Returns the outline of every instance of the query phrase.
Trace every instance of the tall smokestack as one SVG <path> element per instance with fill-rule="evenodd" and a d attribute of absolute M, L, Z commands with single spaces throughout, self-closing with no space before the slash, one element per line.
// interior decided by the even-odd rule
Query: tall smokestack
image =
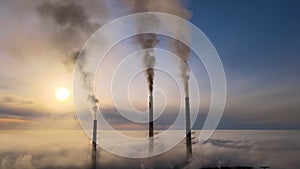
<path fill-rule="evenodd" d="M 149 97 L 149 153 L 152 153 L 153 152 L 154 142 L 154 137 L 153 139 L 154 134 L 153 129 L 154 131 L 153 126 L 153 93 L 151 90 Z"/>
<path fill-rule="evenodd" d="M 91 169 L 96 169 L 97 167 L 97 159 L 96 161 L 97 157 L 97 115 L 99 108 L 98 104 L 98 100 L 96 99 L 95 95 L 90 95 L 89 98 L 90 96 L 89 100 L 93 102 L 95 105 L 92 110 L 93 110 L 93 126 L 92 141 L 92 145 L 91 162 Z"/>
<path fill-rule="evenodd" d="M 182 62 L 179 62 L 180 75 L 184 86 L 185 99 L 186 119 L 186 149 L 187 157 L 187 161 L 188 163 L 192 155 L 191 133 L 190 114 L 189 94 L 189 86 L 190 72 L 190 68 L 188 62 L 190 58 L 190 49 L 188 46 L 177 40 L 174 40 L 173 42 L 173 46 L 175 50 L 175 53 L 180 57 L 181 61 Z"/>
<path fill-rule="evenodd" d="M 92 146 L 92 151 L 91 158 L 92 160 L 91 169 L 96 169 L 96 164 L 97 150 L 96 151 L 97 145 L 97 119 L 94 119 L 93 122 L 93 131 Z"/>
<path fill-rule="evenodd" d="M 148 15 L 141 18 L 137 18 L 136 23 L 136 30 L 138 34 L 134 40 L 133 42 L 141 47 L 141 49 L 145 49 L 144 53 L 143 54 L 143 63 L 146 69 L 145 73 L 147 80 L 148 84 L 149 96 L 149 153 L 153 152 L 154 143 L 153 134 L 154 136 L 153 129 L 153 98 L 152 94 L 153 88 L 155 71 L 154 67 L 156 62 L 154 52 L 154 48 L 159 44 L 159 40 L 157 35 L 154 33 L 144 33 L 146 29 L 152 30 L 148 28 L 155 28 L 155 29 L 159 28 L 160 24 L 159 20 L 155 15 L 151 14 L 152 15 Z M 139 1 L 141 0 L 137 0 L 133 1 L 133 6 L 132 11 L 133 13 L 148 12 L 150 5 L 154 2 L 151 0 L 147 0 Z"/>
<path fill-rule="evenodd" d="M 192 148 L 191 135 L 191 131 L 190 116 L 190 110 L 189 97 L 185 97 L 185 101 L 186 115 L 186 147 L 187 159 L 189 160 L 191 158 L 192 154 Z"/>

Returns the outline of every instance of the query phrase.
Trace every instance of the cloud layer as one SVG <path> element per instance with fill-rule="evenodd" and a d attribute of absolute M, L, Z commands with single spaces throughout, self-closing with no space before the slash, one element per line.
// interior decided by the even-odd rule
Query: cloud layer
<path fill-rule="evenodd" d="M 190 163 L 186 164 L 185 157 L 185 147 L 183 142 L 173 149 L 159 156 L 146 159 L 138 159 L 124 158 L 113 155 L 103 150 L 98 153 L 98 168 L 108 168 L 112 169 L 131 168 L 135 168 L 139 169 L 144 168 L 194 168 L 224 166 L 251 166 L 255 168 L 266 165 L 273 169 L 282 169 L 280 168 L 293 169 L 300 165 L 298 158 L 299 156 L 300 144 L 298 143 L 299 137 L 299 131 L 217 131 L 212 138 L 203 144 L 197 143 L 193 144 L 193 157 Z M 9 132 L 1 131 L 0 164 L 1 169 L 34 169 L 38 168 L 43 169 L 48 169 L 61 168 L 65 169 L 72 168 L 88 168 L 90 164 L 91 146 L 88 139 L 82 131 L 23 131 Z M 122 145 L 128 149 L 125 151 L 140 151 L 139 145 L 129 146 L 130 144 L 122 142 Z"/>

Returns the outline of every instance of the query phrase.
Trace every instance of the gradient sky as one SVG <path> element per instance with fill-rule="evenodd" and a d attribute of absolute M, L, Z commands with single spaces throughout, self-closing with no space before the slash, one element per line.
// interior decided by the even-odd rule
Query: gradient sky
<path fill-rule="evenodd" d="M 219 126 L 220 129 L 300 129 L 300 107 L 300 80 L 299 76 L 300 68 L 300 30 L 300 2 L 291 0 L 287 1 L 267 0 L 263 1 L 257 0 L 240 1 L 236 0 L 209 0 L 203 1 L 191 0 L 183 3 L 192 14 L 190 21 L 202 30 L 212 42 L 218 52 L 225 69 L 228 89 L 227 101 L 222 120 Z M 0 118 L 0 129 L 69 129 L 80 128 L 78 123 L 71 99 L 61 103 L 55 99 L 54 90 L 61 85 L 72 89 L 72 66 L 66 66 L 65 62 L 72 48 L 80 48 L 88 37 L 95 31 L 93 25 L 85 27 L 84 31 L 75 20 L 72 25 L 63 26 L 55 23 L 47 16 L 47 12 L 41 12 L 41 6 L 47 2 L 0 0 L 0 7 Z M 121 59 L 134 50 L 129 38 L 115 47 L 109 54 L 103 69 L 99 74 L 99 84 L 98 93 L 102 109 L 111 119 L 113 125 L 121 128 L 125 126 L 132 128 L 140 127 L 130 123 L 119 116 L 111 105 L 112 101 L 106 88 L 110 87 L 104 79 L 110 78 L 108 73 Z M 91 0 L 86 3 L 77 2 L 86 17 L 80 22 L 95 23 L 98 27 L 118 17 L 130 13 L 131 2 L 127 0 L 121 1 L 97 1 Z M 209 81 L 201 62 L 193 54 L 190 62 L 192 71 L 200 85 L 200 91 L 203 97 L 195 128 L 201 128 L 206 117 L 209 100 Z M 134 105 L 140 110 L 145 110 L 147 105 L 146 80 L 141 73 L 132 84 L 137 89 L 130 92 Z M 172 79 L 157 73 L 157 87 L 169 94 L 169 99 L 179 97 L 176 86 L 169 88 L 168 82 L 172 86 Z M 167 125 L 173 122 L 177 101 L 170 99 L 165 113 L 157 122 L 158 127 Z M 176 74 L 177 68 L 167 64 L 168 60 L 159 58 L 158 63 Z M 142 68 L 141 60 L 136 59 L 129 65 L 135 65 Z M 157 100 L 163 99 L 163 95 L 157 93 Z M 168 48 L 161 43 L 160 48 Z M 56 0 L 56 4 L 64 4 Z M 80 34 L 79 38 L 73 36 Z M 89 22 L 83 20 L 87 18 Z"/>

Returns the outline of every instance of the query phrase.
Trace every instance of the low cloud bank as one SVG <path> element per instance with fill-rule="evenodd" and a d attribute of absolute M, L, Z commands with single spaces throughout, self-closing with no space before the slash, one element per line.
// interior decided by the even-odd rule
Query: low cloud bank
<path fill-rule="evenodd" d="M 193 157 L 190 163 L 186 164 L 185 155 L 185 147 L 184 142 L 180 143 L 177 147 L 161 155 L 155 157 L 144 159 L 140 159 L 124 158 L 113 155 L 103 150 L 98 153 L 98 168 L 105 169 L 137 168 L 141 169 L 146 168 L 181 168 L 179 169 L 225 166 L 251 166 L 255 168 L 266 165 L 273 169 L 293 169 L 300 165 L 300 162 L 298 158 L 300 154 L 299 131 L 217 131 L 212 138 L 203 144 L 197 143 L 193 144 Z M 91 161 L 91 146 L 87 137 L 82 131 L 1 131 L 0 148 L 0 169 L 49 169 L 60 168 L 64 169 L 73 168 L 84 169 L 89 168 Z M 130 146 L 128 151 L 139 151 L 138 144 L 134 149 Z M 146 131 L 136 131 L 140 133 Z M 128 143 L 123 143 L 125 147 Z M 196 137 L 199 133 L 200 132 L 196 132 Z"/>

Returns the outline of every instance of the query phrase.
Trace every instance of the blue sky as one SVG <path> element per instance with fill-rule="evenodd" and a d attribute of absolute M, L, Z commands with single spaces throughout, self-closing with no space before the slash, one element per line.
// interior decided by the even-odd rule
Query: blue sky
<path fill-rule="evenodd" d="M 278 107 L 278 110 L 274 110 L 274 114 L 270 113 L 268 118 L 271 119 L 275 116 L 282 116 L 282 124 L 280 120 L 275 124 L 269 124 L 257 121 L 253 122 L 246 120 L 243 122 L 226 117 L 226 110 L 222 125 L 234 128 L 235 124 L 243 128 L 256 128 L 268 126 L 271 128 L 287 128 L 300 127 L 297 125 L 299 108 L 294 104 L 299 104 L 293 99 L 299 99 L 299 87 L 300 80 L 299 76 L 300 64 L 299 52 L 300 36 L 300 13 L 299 9 L 300 5 L 299 1 L 273 1 L 269 0 L 265 1 L 236 1 L 232 0 L 224 1 L 189 1 L 188 9 L 192 10 L 193 16 L 190 21 L 201 29 L 208 37 L 217 49 L 224 66 L 228 84 L 228 95 L 227 114 L 232 114 L 228 111 L 237 111 L 230 108 L 235 104 L 232 99 L 239 90 L 240 96 L 248 101 L 248 105 L 253 105 L 254 111 L 260 106 L 262 110 L 266 105 L 276 107 L 278 102 L 285 102 L 277 100 L 287 99 L 290 104 L 286 104 Z M 286 115 L 297 119 L 295 123 L 290 123 L 284 122 Z M 254 102 L 254 100 L 259 100 L 259 102 L 265 102 L 265 106 Z M 252 111 L 245 106 L 245 111 Z M 287 112 L 293 111 L 292 116 Z M 245 105 L 244 102 L 240 101 L 241 105 Z M 249 96 L 251 92 L 254 96 Z"/>
<path fill-rule="evenodd" d="M 227 71 L 231 71 L 245 73 L 267 73 L 269 72 L 278 73 L 282 72 L 285 76 L 291 76 L 297 73 L 299 57 L 297 57 L 299 52 L 300 23 L 299 21 L 300 13 L 299 11 L 300 3 L 296 1 L 257 1 L 253 0 L 249 1 L 237 1 L 230 0 L 226 1 L 190 1 L 190 8 L 193 12 L 192 22 L 203 30 L 213 43 L 222 57 L 223 63 Z"/>

